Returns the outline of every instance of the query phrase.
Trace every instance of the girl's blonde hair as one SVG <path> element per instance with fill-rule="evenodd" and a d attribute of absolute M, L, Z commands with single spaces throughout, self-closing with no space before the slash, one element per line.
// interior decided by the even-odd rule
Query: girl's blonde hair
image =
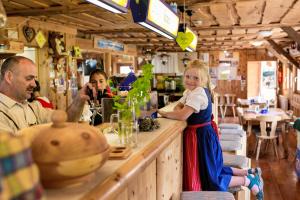
<path fill-rule="evenodd" d="M 199 60 L 194 60 L 189 62 L 187 67 L 185 68 L 184 73 L 189 69 L 194 68 L 199 70 L 200 80 L 200 86 L 208 89 L 210 92 L 212 96 L 212 101 L 213 99 L 213 92 L 211 88 L 211 81 L 209 72 L 209 68 L 207 64 L 203 61 Z"/>

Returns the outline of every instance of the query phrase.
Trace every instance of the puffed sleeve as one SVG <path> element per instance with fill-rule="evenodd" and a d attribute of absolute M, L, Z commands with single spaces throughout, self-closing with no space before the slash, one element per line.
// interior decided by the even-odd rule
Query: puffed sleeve
<path fill-rule="evenodd" d="M 208 98 L 206 94 L 204 89 L 201 87 L 199 87 L 190 92 L 186 99 L 186 101 L 185 105 L 187 105 L 195 109 L 195 113 L 197 113 L 201 110 L 203 110 L 207 108 L 208 104 Z"/>
<path fill-rule="evenodd" d="M 186 89 L 183 93 L 183 95 L 178 101 L 183 104 L 185 104 L 188 92 Z"/>

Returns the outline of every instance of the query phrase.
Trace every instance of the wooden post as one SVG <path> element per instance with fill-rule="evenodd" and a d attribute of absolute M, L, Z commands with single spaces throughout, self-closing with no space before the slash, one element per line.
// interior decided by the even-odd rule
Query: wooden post
<path fill-rule="evenodd" d="M 110 77 L 112 74 L 112 58 L 111 53 L 105 53 L 104 58 L 104 69 L 108 77 Z"/>

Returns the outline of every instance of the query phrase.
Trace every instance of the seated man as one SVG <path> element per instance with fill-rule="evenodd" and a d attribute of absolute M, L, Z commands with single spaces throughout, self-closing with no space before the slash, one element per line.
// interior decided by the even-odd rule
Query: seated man
<path fill-rule="evenodd" d="M 50 122 L 53 110 L 45 108 L 43 108 L 41 104 L 35 101 L 31 103 L 27 101 L 31 96 L 33 90 L 36 86 L 35 81 L 37 74 L 37 69 L 33 61 L 27 58 L 20 56 L 12 56 L 4 61 L 1 67 L 0 82 L 0 130 L 13 133 L 15 136 L 18 130 L 32 125 Z M 90 98 L 87 94 L 87 88 L 92 88 L 91 84 L 86 84 L 78 93 L 74 100 L 67 110 L 68 117 L 68 121 L 78 121 L 85 103 Z M 93 95 L 96 96 L 96 92 L 93 88 Z"/>

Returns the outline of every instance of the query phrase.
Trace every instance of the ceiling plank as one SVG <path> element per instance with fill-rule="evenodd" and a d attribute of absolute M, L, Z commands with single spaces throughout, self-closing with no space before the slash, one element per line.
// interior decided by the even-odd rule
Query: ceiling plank
<path fill-rule="evenodd" d="M 235 24 L 235 21 L 231 16 L 228 11 L 229 11 L 227 4 L 223 3 L 224 4 L 213 4 L 210 6 L 210 10 L 212 14 L 213 15 L 214 15 L 218 23 L 222 26 L 230 26 Z"/>
<path fill-rule="evenodd" d="M 266 39 L 275 51 L 284 56 L 293 64 L 299 69 L 300 69 L 299 63 L 288 53 L 282 49 L 282 47 L 277 44 L 274 40 L 270 39 Z"/>
<path fill-rule="evenodd" d="M 240 16 L 240 25 L 243 25 L 256 24 L 260 23 L 261 17 L 263 10 L 264 5 L 264 1 L 256 0 L 258 1 L 241 2 L 237 2 L 235 7 L 239 16 Z"/>
<path fill-rule="evenodd" d="M 300 20 L 300 11 L 299 13 L 300 7 L 300 1 L 297 1 L 289 11 L 283 18 L 281 21 L 281 23 L 298 23 Z"/>
<path fill-rule="evenodd" d="M 281 29 L 287 33 L 290 38 L 299 44 L 300 44 L 300 36 L 297 31 L 296 31 L 291 27 L 281 27 Z"/>
<path fill-rule="evenodd" d="M 7 16 L 48 16 L 60 14 L 74 14 L 82 12 L 90 11 L 92 9 L 96 9 L 95 6 L 94 6 L 90 4 L 81 4 L 72 7 L 66 6 L 59 6 L 46 8 L 36 9 L 23 9 L 13 10 L 7 11 Z"/>
<path fill-rule="evenodd" d="M 263 14 L 263 18 L 262 22 L 263 24 L 276 23 L 280 22 L 281 19 L 284 14 L 289 10 L 292 5 L 294 1 L 295 0 L 277 0 L 276 3 L 277 4 L 274 4 L 274 0 L 266 0 L 266 6 Z"/>

